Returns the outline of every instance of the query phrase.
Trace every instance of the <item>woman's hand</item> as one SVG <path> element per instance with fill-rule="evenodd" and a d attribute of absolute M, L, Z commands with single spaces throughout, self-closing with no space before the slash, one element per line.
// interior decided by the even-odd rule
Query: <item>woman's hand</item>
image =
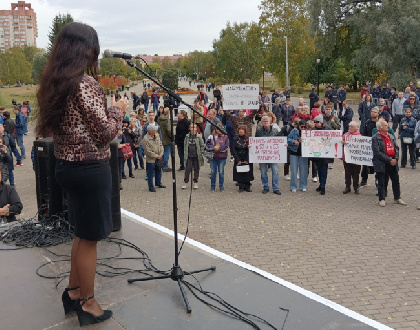
<path fill-rule="evenodd" d="M 345 145 L 346 143 L 347 142 L 343 140 L 341 141 L 342 145 Z"/>
<path fill-rule="evenodd" d="M 112 95 L 111 98 L 111 106 L 114 106 L 119 108 L 123 111 L 124 111 L 128 108 L 129 102 L 127 98 L 128 97 L 123 97 L 116 102 L 115 99 L 115 95 Z"/>
<path fill-rule="evenodd" d="M 292 143 L 294 143 L 294 145 L 299 145 L 299 140 L 296 140 Z"/>

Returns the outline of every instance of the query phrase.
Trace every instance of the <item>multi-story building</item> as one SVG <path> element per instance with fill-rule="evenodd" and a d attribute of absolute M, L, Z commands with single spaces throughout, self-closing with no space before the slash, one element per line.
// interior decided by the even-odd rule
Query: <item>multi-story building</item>
<path fill-rule="evenodd" d="M 36 46 L 36 39 L 38 35 L 36 16 L 36 14 L 32 8 L 30 3 L 25 3 L 25 1 L 19 1 L 16 3 L 11 3 L 11 10 L 0 10 L 0 50 L 3 52 L 8 50 L 9 48 L 17 46 L 21 47 L 28 46 Z"/>

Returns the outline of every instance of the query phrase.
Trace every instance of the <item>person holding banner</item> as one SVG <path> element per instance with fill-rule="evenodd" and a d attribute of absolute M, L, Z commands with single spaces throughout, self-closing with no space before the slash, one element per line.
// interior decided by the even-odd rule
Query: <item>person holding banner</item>
<path fill-rule="evenodd" d="M 345 173 L 345 183 L 346 187 L 342 194 L 347 194 L 351 192 L 351 183 L 353 180 L 353 187 L 355 194 L 359 194 L 359 177 L 361 169 L 361 165 L 359 165 L 345 162 L 345 155 L 343 151 L 343 162 Z M 342 144 L 345 145 L 351 136 L 361 136 L 361 133 L 359 132 L 360 124 L 352 120 L 348 125 L 348 130 L 343 136 Z"/>
<path fill-rule="evenodd" d="M 318 170 L 319 183 L 319 187 L 315 190 L 321 194 L 321 195 L 325 195 L 325 188 L 327 179 L 328 171 L 328 164 L 334 160 L 331 158 L 313 158 L 312 161 L 316 164 L 317 172 Z M 324 120 L 322 115 L 318 115 L 320 116 L 315 117 L 314 122 L 315 125 L 314 130 L 331 130 L 330 126 L 324 125 Z M 326 113 L 327 113 L 327 109 L 331 109 L 332 112 L 332 108 L 327 107 L 326 109 Z"/>
<path fill-rule="evenodd" d="M 300 180 L 299 185 L 301 191 L 306 192 L 307 187 L 308 167 L 308 159 L 303 157 L 302 156 L 302 150 L 301 146 L 302 138 L 302 130 L 306 130 L 306 124 L 305 120 L 300 120 L 298 127 L 293 129 L 288 136 L 287 142 L 290 155 L 290 166 L 291 174 L 290 189 L 293 193 L 297 191 L 297 173 L 299 169 Z"/>
<path fill-rule="evenodd" d="M 278 163 L 260 163 L 261 176 L 261 180 L 263 185 L 263 189 L 262 193 L 265 194 L 269 192 L 268 178 L 267 171 L 270 164 L 272 171 L 272 178 L 273 194 L 281 195 L 278 185 L 279 181 L 278 168 Z M 279 131 L 271 126 L 271 120 L 269 116 L 264 116 L 261 120 L 262 124 L 261 128 L 256 131 L 256 137 L 263 137 L 276 136 Z"/>
<path fill-rule="evenodd" d="M 402 205 L 407 205 L 400 197 L 400 185 L 398 171 L 398 167 L 399 149 L 393 136 L 388 133 L 388 123 L 384 120 L 380 120 L 376 124 L 379 133 L 372 137 L 372 141 L 373 163 L 376 174 L 377 172 L 378 186 L 379 204 L 381 207 L 385 207 L 385 199 L 388 181 L 390 179 L 391 179 L 394 198 L 394 203 Z"/>
<path fill-rule="evenodd" d="M 252 181 L 254 180 L 253 171 L 253 164 L 249 162 L 249 138 L 245 135 L 246 129 L 246 125 L 241 125 L 238 130 L 239 134 L 234 137 L 234 143 L 233 154 L 234 158 L 233 177 L 233 181 L 236 181 L 239 185 L 239 192 L 248 191 L 246 192 L 251 192 L 250 186 Z"/>

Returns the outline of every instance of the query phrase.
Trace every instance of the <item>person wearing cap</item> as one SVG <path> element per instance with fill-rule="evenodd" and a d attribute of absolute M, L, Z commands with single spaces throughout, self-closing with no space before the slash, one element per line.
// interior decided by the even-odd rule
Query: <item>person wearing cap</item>
<path fill-rule="evenodd" d="M 310 105 L 310 110 L 312 111 L 313 107 L 314 109 L 314 104 L 318 102 L 319 101 L 319 97 L 315 91 L 315 88 L 313 87 L 310 94 L 309 93 Z"/>
<path fill-rule="evenodd" d="M 290 153 L 290 168 L 291 176 L 290 185 L 290 189 L 294 194 L 297 190 L 297 176 L 298 170 L 300 175 L 299 182 L 299 187 L 302 192 L 306 192 L 307 188 L 308 166 L 308 158 L 302 156 L 301 144 L 302 140 L 302 130 L 306 129 L 306 120 L 300 120 L 298 126 L 292 129 L 287 139 L 288 148 Z"/>
<path fill-rule="evenodd" d="M 408 108 L 412 110 L 412 115 L 418 122 L 420 119 L 420 105 L 417 104 L 415 95 L 410 95 L 408 100 L 404 103 L 404 109 L 406 109 Z"/>
<path fill-rule="evenodd" d="M 378 188 L 379 204 L 381 207 L 385 207 L 385 200 L 388 181 L 391 178 L 394 199 L 394 203 L 402 205 L 408 205 L 401 198 L 400 185 L 398 171 L 398 165 L 399 149 L 393 136 L 388 133 L 388 123 L 384 120 L 379 120 L 376 124 L 379 133 L 372 137 L 372 147 L 373 157 L 372 161 L 374 166 L 374 169 L 377 174 L 378 184 Z"/>
<path fill-rule="evenodd" d="M 325 195 L 325 188 L 327 179 L 328 171 L 328 164 L 334 160 L 331 158 L 313 158 L 312 160 L 316 165 L 318 173 L 319 181 L 319 185 L 316 189 L 317 192 L 320 192 L 321 195 Z M 314 118 L 314 123 L 315 125 L 313 129 L 316 130 L 332 130 L 329 126 L 324 124 L 324 120 L 323 116 L 320 115 Z"/>
<path fill-rule="evenodd" d="M 162 169 L 156 166 L 155 165 L 156 160 L 162 158 L 164 152 L 161 140 L 157 131 L 158 130 L 157 125 L 147 125 L 147 133 L 143 139 L 143 143 L 144 151 L 146 155 L 146 170 L 148 182 L 149 190 L 151 192 L 156 192 L 155 187 L 153 184 L 153 177 L 155 177 L 155 185 L 160 188 L 166 188 L 161 181 L 162 173 Z"/>
<path fill-rule="evenodd" d="M 390 115 L 388 111 L 387 110 L 388 107 L 387 107 L 384 99 L 383 98 L 379 98 L 378 106 L 379 117 L 385 117 L 387 122 L 389 122 L 390 118 Z"/>

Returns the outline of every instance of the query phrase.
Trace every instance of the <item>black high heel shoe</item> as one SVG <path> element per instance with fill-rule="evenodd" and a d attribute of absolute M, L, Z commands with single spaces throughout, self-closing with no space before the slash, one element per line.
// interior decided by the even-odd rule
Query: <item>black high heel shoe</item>
<path fill-rule="evenodd" d="M 76 301 L 75 308 L 78 318 L 80 326 L 81 326 L 98 323 L 102 322 L 110 318 L 113 314 L 111 310 L 105 310 L 103 314 L 97 317 L 90 313 L 83 310 L 82 307 L 87 301 L 94 298 L 94 296 L 84 299 L 79 299 Z"/>
<path fill-rule="evenodd" d="M 77 300 L 72 300 L 69 295 L 68 292 L 74 290 L 79 289 L 79 286 L 71 288 L 65 288 L 64 292 L 62 294 L 62 301 L 65 313 L 66 314 L 73 312 L 75 310 L 74 307 Z"/>

